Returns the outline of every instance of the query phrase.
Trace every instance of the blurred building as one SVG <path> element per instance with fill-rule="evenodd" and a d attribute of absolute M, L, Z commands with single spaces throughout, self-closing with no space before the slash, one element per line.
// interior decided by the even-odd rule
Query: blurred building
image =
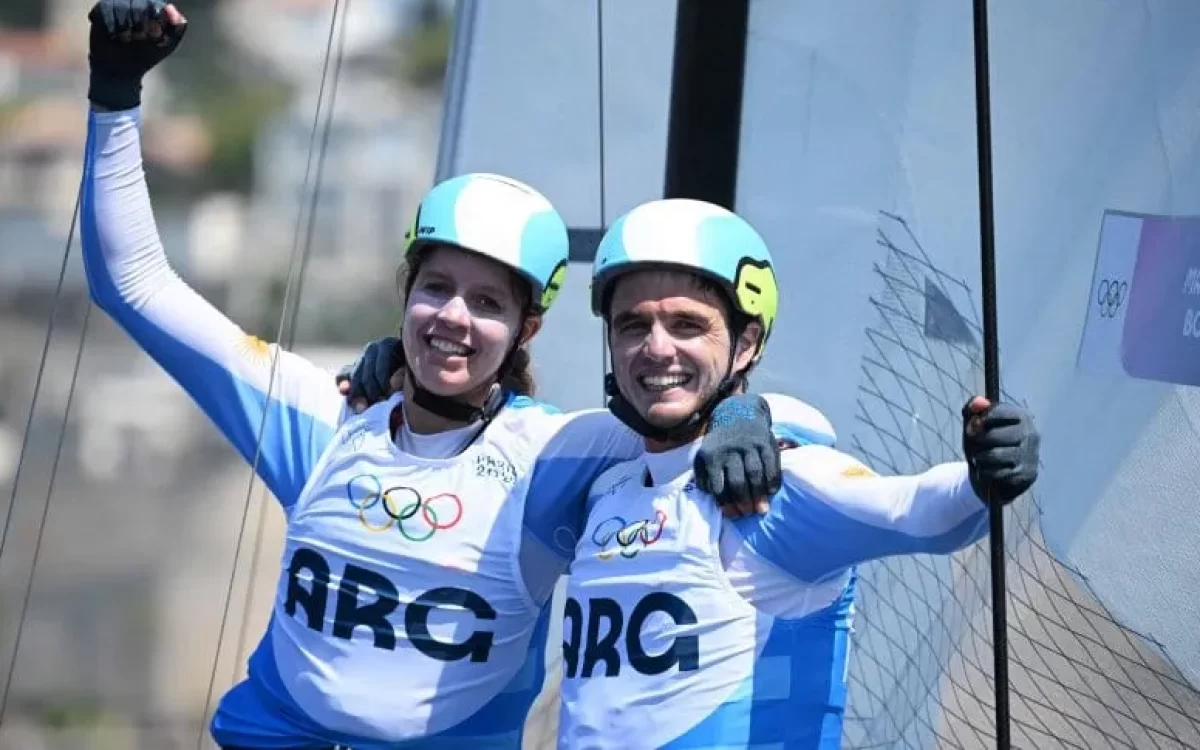
<path fill-rule="evenodd" d="M 77 244 L 72 248 L 29 435 L 25 431 L 80 179 L 86 120 L 86 13 L 92 0 L 47 0 L 40 6 L 5 2 L 0 14 L 0 520 L 7 513 L 23 439 L 27 438 L 8 541 L 0 559 L 0 679 L 5 678 L 36 549 L 37 563 L 0 748 L 193 747 L 210 679 L 217 695 L 236 678 L 265 624 L 276 580 L 281 520 L 272 500 L 184 393 L 101 313 L 91 311 L 76 379 L 74 375 L 88 301 Z M 336 82 L 326 81 L 318 134 L 312 135 L 333 3 L 323 0 L 215 0 L 216 29 L 237 66 L 281 82 L 291 96 L 253 135 L 254 178 L 248 192 L 195 192 L 187 177 L 204 174 L 218 134 L 204 119 L 175 110 L 187 88 L 158 70 L 146 84 L 144 153 L 158 196 L 155 219 L 175 268 L 217 304 L 264 337 L 274 337 L 281 284 L 294 247 L 310 247 L 300 310 L 299 350 L 332 370 L 352 360 L 358 346 L 321 346 L 338 319 L 354 320 L 387 287 L 404 227 L 434 172 L 441 90 L 405 80 L 402 40 L 428 22 L 430 9 L 448 13 L 452 1 L 347 0 L 345 43 Z M 311 236 L 308 221 L 320 151 L 324 151 Z M 271 16 L 271 33 L 263 34 L 244 20 Z M 214 41 L 194 32 L 185 41 L 192 52 Z M 217 660 L 216 641 L 226 604 L 229 618 Z M 370 334 L 348 330 L 340 338 L 363 340 Z M 239 555 L 237 576 L 229 587 L 235 552 Z"/>

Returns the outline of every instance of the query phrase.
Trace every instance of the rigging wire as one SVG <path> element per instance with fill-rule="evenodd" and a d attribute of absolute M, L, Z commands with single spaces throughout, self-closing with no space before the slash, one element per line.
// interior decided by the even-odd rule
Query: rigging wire
<path fill-rule="evenodd" d="M 3 726 L 7 705 L 33 585 L 33 579 L 40 551 L 57 469 L 62 450 L 70 408 L 74 393 L 91 309 L 90 297 L 85 310 L 71 379 L 45 499 L 36 534 L 34 553 L 24 591 L 16 632 L 2 691 L 0 691 L 0 727 Z M 41 389 L 56 317 L 64 286 L 67 266 L 73 241 L 77 230 L 83 187 L 82 177 L 67 235 L 40 361 L 35 379 L 34 388 L 14 475 L 11 496 L 0 538 L 0 562 L 3 562 L 3 553 L 8 537 L 16 505 L 21 474 L 31 436 L 36 408 Z"/>
<path fill-rule="evenodd" d="M 603 4 L 603 0 L 596 0 L 597 22 L 597 90 L 599 177 L 599 209 L 600 227 L 602 231 L 607 227 L 606 195 L 605 142 L 604 72 Z"/>
<path fill-rule="evenodd" d="M 981 250 L 981 284 L 985 390 L 986 398 L 994 404 L 999 401 L 1001 393 L 1000 383 L 995 259 L 993 185 L 987 11 L 987 0 L 975 0 L 973 6 L 975 97 L 976 112 Z M 993 503 L 988 497 L 989 526 L 996 735 L 997 750 L 1009 750 L 1010 736 L 1006 584 L 1003 506 Z"/>
<path fill-rule="evenodd" d="M 55 320 L 64 284 L 69 255 L 77 225 L 82 193 L 82 181 L 77 195 L 64 249 L 41 355 L 35 379 L 33 392 L 14 475 L 12 489 L 3 527 L 0 531 L 0 561 L 2 561 L 14 512 L 22 468 L 32 429 L 34 416 L 48 358 L 48 354 L 53 334 Z"/>
<path fill-rule="evenodd" d="M 603 0 L 596 0 L 597 28 L 597 100 L 598 122 L 598 158 L 600 239 L 607 229 L 605 149 L 604 69 L 603 4 Z M 602 324 L 601 341 L 601 407 L 606 403 L 607 397 L 605 382 L 609 370 L 610 360 L 607 347 L 607 327 Z M 592 249 L 594 253 L 598 251 L 598 247 Z"/>
<path fill-rule="evenodd" d="M 321 144 L 318 153 L 315 176 L 308 208 L 307 221 L 296 280 L 296 292 L 293 296 L 290 313 L 288 309 L 289 296 L 285 293 L 277 340 L 282 350 L 290 350 L 294 347 L 298 323 L 299 306 L 302 295 L 308 263 L 311 257 L 312 243 L 328 144 L 332 130 L 340 75 L 343 59 L 347 24 L 346 19 L 351 0 L 344 0 L 337 49 L 330 88 L 329 102 L 326 107 Z M 250 608 L 254 583 L 260 563 L 269 494 L 264 484 L 261 489 L 256 535 L 247 581 L 247 586 L 235 656 L 235 666 L 243 662 L 248 634 Z M 293 241 L 293 257 L 299 244 L 300 226 L 304 213 L 301 207 Z M 288 329 L 284 333 L 285 321 Z M 314 140 L 316 131 L 314 122 Z"/>
<path fill-rule="evenodd" d="M 70 386 L 66 400 L 63 419 L 57 442 L 44 504 L 36 536 L 33 557 L 23 596 L 17 630 L 2 698 L 0 702 L 0 724 L 5 714 L 9 692 L 14 674 L 20 643 L 27 617 L 37 565 L 40 555 L 58 468 L 65 440 L 66 426 L 74 398 L 91 312 L 94 306 L 89 299 L 84 312 L 79 340 L 76 351 Z"/>
<path fill-rule="evenodd" d="M 225 636 L 249 513 L 265 431 L 267 414 L 264 410 L 250 473 L 221 622 L 197 738 L 197 750 L 203 743 L 222 649 L 221 645 Z M 313 168 L 314 153 L 317 149 L 317 137 L 321 124 L 322 104 L 328 82 L 335 36 L 339 39 L 335 71 L 339 72 L 344 52 L 345 30 L 345 9 L 341 0 L 334 0 L 324 55 L 306 167 L 302 187 L 307 188 Z M 306 205 L 302 202 L 297 219 L 297 227 L 290 256 L 279 325 L 275 341 L 281 341 L 292 297 L 292 286 L 297 270 L 296 259 L 300 248 L 299 229 Z M 303 251 L 304 257 L 299 265 L 300 274 L 306 266 L 310 248 L 314 214 L 318 199 L 321 168 L 317 168 L 317 179 L 313 187 L 307 237 Z M 277 345 L 273 352 L 265 401 L 269 401 L 272 395 L 282 345 Z M 331 102 L 324 136 L 317 157 L 318 164 L 323 164 L 329 129 L 332 121 L 332 106 Z M 239 635 L 238 658 L 242 649 L 241 637 Z M 342 23 L 341 34 L 337 34 L 339 19 Z M 336 87 L 336 73 L 331 89 Z M 252 579 L 247 582 L 252 592 Z"/>

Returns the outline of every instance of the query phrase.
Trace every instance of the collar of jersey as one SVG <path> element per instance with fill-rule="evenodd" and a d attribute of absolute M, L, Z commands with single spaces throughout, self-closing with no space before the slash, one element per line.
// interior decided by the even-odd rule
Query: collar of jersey
<path fill-rule="evenodd" d="M 477 420 L 461 427 L 430 434 L 415 433 L 402 419 L 399 429 L 393 432 L 393 439 L 402 450 L 408 454 L 426 458 L 447 459 L 455 457 L 457 451 L 479 432 L 482 423 Z"/>
<path fill-rule="evenodd" d="M 645 472 L 641 478 L 644 484 L 647 477 L 654 487 L 662 488 L 684 483 L 691 478 L 694 460 L 702 441 L 698 439 L 692 442 L 670 450 L 658 453 L 644 452 L 641 459 Z"/>
<path fill-rule="evenodd" d="M 388 437 L 387 442 L 393 455 L 406 464 L 434 467 L 453 465 L 470 456 L 482 446 L 482 440 L 476 439 L 467 448 L 457 455 L 446 458 L 433 458 L 416 455 L 402 450 L 396 441 L 396 430 L 403 425 L 403 414 L 402 410 L 403 394 L 398 392 L 371 409 L 379 409 L 376 418 L 382 425 L 382 430 Z M 478 430 L 479 424 L 472 424 L 471 429 Z"/>

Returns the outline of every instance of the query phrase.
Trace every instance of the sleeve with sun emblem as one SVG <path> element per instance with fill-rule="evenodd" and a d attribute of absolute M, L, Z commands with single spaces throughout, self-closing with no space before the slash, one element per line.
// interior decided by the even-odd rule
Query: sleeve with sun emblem
<path fill-rule="evenodd" d="M 783 488 L 772 499 L 769 513 L 728 521 L 721 542 L 723 560 L 737 579 L 734 583 L 754 605 L 779 616 L 800 617 L 830 603 L 840 594 L 850 569 L 857 564 L 894 555 L 952 553 L 982 538 L 988 529 L 986 507 L 971 490 L 965 462 L 944 463 L 914 475 L 879 476 L 853 457 L 828 445 L 809 444 L 782 452 Z"/>
<path fill-rule="evenodd" d="M 81 236 L 85 270 L 92 298 L 184 389 L 246 460 L 257 464 L 257 472 L 285 508 L 292 506 L 344 414 L 345 404 L 329 372 L 246 333 L 182 281 L 168 263 L 156 227 L 142 165 L 139 110 L 90 114 L 81 199 Z"/>

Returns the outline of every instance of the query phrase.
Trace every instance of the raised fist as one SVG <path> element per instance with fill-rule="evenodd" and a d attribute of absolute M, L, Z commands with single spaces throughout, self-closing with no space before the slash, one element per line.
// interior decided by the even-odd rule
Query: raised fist
<path fill-rule="evenodd" d="M 140 106 L 141 81 L 145 74 L 175 50 L 186 32 L 186 20 L 174 5 L 158 0 L 100 0 L 90 11 L 89 63 L 91 72 L 88 97 L 93 103 L 109 110 L 125 110 Z"/>

